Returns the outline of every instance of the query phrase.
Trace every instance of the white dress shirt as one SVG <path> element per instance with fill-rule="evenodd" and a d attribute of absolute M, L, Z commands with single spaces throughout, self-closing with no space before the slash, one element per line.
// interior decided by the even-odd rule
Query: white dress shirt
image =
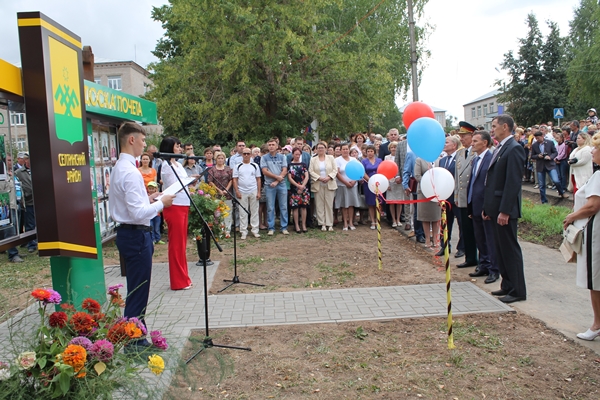
<path fill-rule="evenodd" d="M 177 182 L 178 184 L 178 179 L 173 173 L 173 171 L 169 165 L 167 161 L 163 161 L 163 164 L 161 168 L 161 178 L 163 182 L 163 190 L 167 188 Z M 185 192 L 182 190 L 176 194 L 176 196 L 173 201 L 173 205 L 182 206 L 190 206 L 190 202 Z M 176 172 L 180 179 L 184 179 L 189 178 L 186 171 L 182 164 L 175 162 L 172 164 Z M 183 190 L 187 190 L 187 186 L 186 188 Z"/>
<path fill-rule="evenodd" d="M 142 175 L 136 167 L 134 157 L 125 153 L 121 153 L 119 158 L 112 170 L 111 179 L 109 211 L 114 221 L 121 224 L 144 225 L 149 226 L 151 219 L 157 215 L 163 208 L 163 203 L 159 201 L 150 204 L 147 192 L 144 186 L 144 181 Z"/>

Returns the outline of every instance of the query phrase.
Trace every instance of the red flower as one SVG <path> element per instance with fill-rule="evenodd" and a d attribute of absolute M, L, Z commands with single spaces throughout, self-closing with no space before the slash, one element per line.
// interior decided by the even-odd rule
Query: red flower
<path fill-rule="evenodd" d="M 54 312 L 50 315 L 49 320 L 49 325 L 52 327 L 56 327 L 63 328 L 66 324 L 68 320 L 68 317 L 66 313 L 62 312 Z"/>
<path fill-rule="evenodd" d="M 90 298 L 86 298 L 82 303 L 82 308 L 88 311 L 92 314 L 95 314 L 100 312 L 101 311 L 101 307 L 99 303 L 95 300 Z"/>
<path fill-rule="evenodd" d="M 125 327 L 126 321 L 121 321 L 110 327 L 107 333 L 106 337 L 110 342 L 114 343 L 118 343 L 129 339 L 129 337 L 125 331 Z"/>
<path fill-rule="evenodd" d="M 61 308 L 66 311 L 75 311 L 75 307 L 71 304 L 64 303 L 60 305 Z"/>
<path fill-rule="evenodd" d="M 39 301 L 47 301 L 50 299 L 51 293 L 48 291 L 44 289 L 36 289 L 32 291 L 31 295 Z"/>
<path fill-rule="evenodd" d="M 74 330 L 80 334 L 85 334 L 91 332 L 95 324 L 95 322 L 92 317 L 88 314 L 84 312 L 77 312 L 72 316 L 70 321 L 73 326 Z"/>

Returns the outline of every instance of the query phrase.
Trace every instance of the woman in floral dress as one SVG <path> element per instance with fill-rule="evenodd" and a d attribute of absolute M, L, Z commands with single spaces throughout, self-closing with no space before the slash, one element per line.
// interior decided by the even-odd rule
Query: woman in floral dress
<path fill-rule="evenodd" d="M 308 166 L 301 161 L 302 151 L 298 148 L 294 148 L 292 154 L 292 160 L 288 167 L 288 178 L 290 185 L 290 208 L 292 209 L 296 232 L 296 233 L 307 232 L 306 224 L 307 212 L 307 208 L 310 203 L 310 194 L 307 185 L 309 179 Z"/>

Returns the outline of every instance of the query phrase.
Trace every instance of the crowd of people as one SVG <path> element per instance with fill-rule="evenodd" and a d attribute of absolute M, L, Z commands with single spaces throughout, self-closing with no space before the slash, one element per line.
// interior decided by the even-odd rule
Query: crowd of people
<path fill-rule="evenodd" d="M 596 196 L 593 175 L 597 161 L 600 136 L 595 135 L 596 123 L 575 121 L 556 129 L 545 124 L 526 128 L 517 126 L 510 116 L 500 115 L 493 120 L 491 132 L 461 121 L 458 129 L 447 134 L 443 151 L 435 162 L 429 162 L 417 156 L 397 129 L 391 129 L 385 138 L 374 134 L 356 133 L 344 141 L 335 136 L 331 142 L 319 142 L 310 147 L 302 137 L 291 138 L 282 143 L 276 137 L 259 146 L 247 144 L 238 139 L 228 158 L 218 145 L 203 149 L 203 158 L 172 159 L 168 162 L 154 159 L 152 147 L 141 156 L 139 170 L 150 193 L 156 191 L 155 186 L 170 185 L 174 180 L 173 171 L 181 177 L 194 176 L 214 186 L 232 208 L 239 204 L 236 221 L 230 218 L 226 221 L 226 238 L 237 232 L 244 241 L 250 232 L 255 238 L 261 238 L 260 229 L 270 235 L 290 235 L 290 225 L 297 234 L 306 233 L 310 227 L 328 231 L 354 231 L 359 223 L 376 230 L 376 198 L 366 184 L 383 160 L 392 160 L 398 165 L 398 174 L 390 179 L 389 189 L 382 198 L 382 214 L 392 228 L 407 231 L 408 236 L 430 248 L 440 257 L 446 245 L 440 228 L 441 208 L 438 202 L 427 200 L 421 189 L 422 178 L 433 167 L 445 167 L 454 177 L 455 189 L 447 200 L 448 248 L 454 224 L 458 225 L 459 237 L 454 255 L 458 260 L 456 268 L 474 268 L 469 276 L 484 277 L 487 284 L 501 280 L 500 289 L 491 293 L 506 303 L 527 300 L 522 253 L 517 237 L 517 222 L 521 215 L 521 185 L 530 181 L 539 186 L 541 203 L 547 203 L 546 182 L 560 195 L 559 200 L 573 194 L 576 200 L 575 212 L 568 217 L 565 224 L 577 221 L 600 209 L 593 207 Z M 182 191 L 162 212 L 168 228 L 171 286 L 173 290 L 188 289 L 193 286 L 188 276 L 185 246 L 189 201 Z M 596 263 L 594 251 L 588 248 L 579 261 L 594 268 L 578 267 L 578 283 L 585 282 L 591 291 L 595 317 L 594 324 L 580 338 L 591 340 L 600 334 L 600 298 L 595 290 Z M 194 156 L 193 144 L 182 145 L 177 138 L 166 137 L 160 145 L 161 152 Z M 349 178 L 345 170 L 350 160 L 358 160 L 365 168 L 364 176 L 359 181 Z M 159 233 L 151 237 L 154 243 L 162 243 Z M 597 235 L 587 222 L 587 235 Z"/>

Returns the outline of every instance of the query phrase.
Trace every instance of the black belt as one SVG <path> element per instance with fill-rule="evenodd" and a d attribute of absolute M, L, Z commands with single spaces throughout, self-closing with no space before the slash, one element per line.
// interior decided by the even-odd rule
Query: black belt
<path fill-rule="evenodd" d="M 148 232 L 151 232 L 152 230 L 150 226 L 142 225 L 124 224 L 120 224 L 118 228 L 118 229 L 135 230 L 140 230 Z"/>

